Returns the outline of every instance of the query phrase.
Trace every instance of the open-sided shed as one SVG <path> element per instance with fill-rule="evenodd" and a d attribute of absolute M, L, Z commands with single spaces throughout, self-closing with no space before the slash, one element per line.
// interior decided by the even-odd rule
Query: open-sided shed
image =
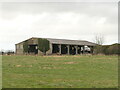
<path fill-rule="evenodd" d="M 97 44 L 88 41 L 82 40 L 74 40 L 60 39 L 44 38 L 37 38 L 33 37 L 31 38 L 16 44 L 15 47 L 16 45 L 16 54 L 25 54 L 23 53 L 32 54 L 40 54 L 44 53 L 39 49 L 39 39 L 45 39 L 49 41 L 49 50 L 47 50 L 46 54 L 73 54 L 71 55 L 80 54 L 89 53 L 93 53 L 93 47 Z M 25 42 L 27 42 L 27 46 L 26 44 L 27 49 L 25 51 Z M 43 49 L 44 47 L 46 45 L 43 45 Z"/>

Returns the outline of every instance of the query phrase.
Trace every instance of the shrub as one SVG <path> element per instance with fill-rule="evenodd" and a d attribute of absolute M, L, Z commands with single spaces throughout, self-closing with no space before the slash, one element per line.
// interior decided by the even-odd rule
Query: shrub
<path fill-rule="evenodd" d="M 94 49 L 94 53 L 97 54 L 102 54 L 102 45 L 96 45 Z"/>
<path fill-rule="evenodd" d="M 47 39 L 43 39 L 39 38 L 38 41 L 38 49 L 45 54 L 46 54 L 46 53 L 49 49 L 50 48 L 49 45 L 49 41 Z"/>
<path fill-rule="evenodd" d="M 94 53 L 97 54 L 102 54 L 109 55 L 116 54 L 120 54 L 120 44 L 115 44 L 111 45 L 97 45 L 94 49 Z"/>

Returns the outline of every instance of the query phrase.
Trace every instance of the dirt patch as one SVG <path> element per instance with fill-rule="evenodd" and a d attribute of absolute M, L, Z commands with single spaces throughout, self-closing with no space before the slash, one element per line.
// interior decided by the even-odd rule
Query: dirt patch
<path fill-rule="evenodd" d="M 76 62 L 66 62 L 63 64 L 76 64 Z"/>
<path fill-rule="evenodd" d="M 82 57 L 79 55 L 74 55 L 71 57 Z"/>
<path fill-rule="evenodd" d="M 95 58 L 96 61 L 96 59 L 105 60 L 103 59 L 107 60 L 112 59 L 114 58 L 110 58 L 102 57 L 98 57 L 100 58 Z"/>
<path fill-rule="evenodd" d="M 53 67 L 53 69 L 66 69 L 63 67 Z"/>
<path fill-rule="evenodd" d="M 41 69 L 53 69 L 50 67 L 44 67 Z"/>
<path fill-rule="evenodd" d="M 25 66 L 28 67 L 32 67 L 32 65 L 27 65 L 29 66 Z"/>
<path fill-rule="evenodd" d="M 22 67 L 22 65 L 16 65 L 16 67 Z"/>
<path fill-rule="evenodd" d="M 63 69 L 65 68 L 57 67 L 38 67 L 41 69 Z"/>
<path fill-rule="evenodd" d="M 15 65 L 15 67 L 32 67 L 32 65 L 24 65 L 26 66 L 20 65 Z"/>
<path fill-rule="evenodd" d="M 79 57 L 81 55 L 49 55 L 47 56 L 48 55 L 42 57 L 67 57 L 74 56 L 78 56 Z"/>
<path fill-rule="evenodd" d="M 49 56 L 43 56 L 46 57 L 65 57 L 62 55 L 51 55 Z"/>
<path fill-rule="evenodd" d="M 65 60 L 62 58 L 53 58 L 55 59 L 51 59 L 54 60 L 58 61 L 61 60 Z"/>
<path fill-rule="evenodd" d="M 54 79 L 53 81 L 57 82 L 61 81 L 66 82 L 81 82 L 81 80 L 77 79 L 79 80 L 72 80 L 68 79 L 70 80 L 66 79 Z"/>

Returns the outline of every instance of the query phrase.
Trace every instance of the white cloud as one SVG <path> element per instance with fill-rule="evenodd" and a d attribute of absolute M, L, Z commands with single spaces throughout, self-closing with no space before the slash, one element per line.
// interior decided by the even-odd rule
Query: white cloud
<path fill-rule="evenodd" d="M 114 23 L 110 20 L 114 18 L 108 18 L 106 14 L 105 15 L 101 14 L 95 14 L 95 10 L 93 16 L 92 13 L 87 12 L 90 10 L 91 12 L 91 8 L 86 7 L 87 10 L 88 8 L 88 11 L 82 11 L 81 7 L 79 12 L 79 8 L 77 12 L 76 13 L 73 9 L 65 11 L 65 10 L 59 12 L 58 10 L 57 12 L 42 10 L 41 12 L 37 13 L 27 13 L 27 10 L 26 13 L 23 9 L 21 10 L 25 12 L 12 11 L 12 13 L 7 11 L 4 12 L 4 9 L 2 9 L 3 11 L 2 15 L 0 17 L 0 29 L 1 31 L 0 36 L 3 38 L 0 38 L 0 43 L 2 43 L 0 46 L 1 47 L 4 49 L 14 49 L 14 44 L 31 37 L 41 37 L 54 38 L 73 39 L 78 39 L 92 41 L 95 34 L 98 33 L 104 34 L 106 40 L 106 44 L 111 44 L 116 42 L 117 40 L 117 23 L 116 25 L 117 20 L 113 22 L 116 22 Z M 100 13 L 102 13 L 102 11 L 99 6 Z M 93 8 L 92 8 L 93 11 L 95 9 Z M 10 15 L 9 17 L 9 13 L 11 13 Z M 105 12 L 104 9 L 103 12 Z M 112 16 L 111 14 L 110 17 Z M 85 7 L 83 8 L 85 9 Z M 28 12 L 30 12 L 29 10 Z M 109 10 L 108 12 L 110 12 Z M 115 16 L 114 14 L 113 16 Z"/>

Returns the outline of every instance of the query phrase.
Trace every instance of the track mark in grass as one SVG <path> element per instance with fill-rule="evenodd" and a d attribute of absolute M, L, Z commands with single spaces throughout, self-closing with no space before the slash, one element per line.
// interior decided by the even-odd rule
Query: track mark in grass
<path fill-rule="evenodd" d="M 66 62 L 63 64 L 76 64 L 78 62 Z"/>
<path fill-rule="evenodd" d="M 48 84 L 48 83 L 44 81 L 40 81 L 39 80 L 38 85 L 44 85 Z"/>
<path fill-rule="evenodd" d="M 75 79 L 77 80 L 73 79 L 75 80 L 69 79 L 55 79 L 52 81 L 57 82 L 81 82 L 83 80 Z"/>
<path fill-rule="evenodd" d="M 15 67 L 32 67 L 32 65 L 23 65 L 25 66 L 21 65 L 15 65 Z"/>
<path fill-rule="evenodd" d="M 50 66 L 46 67 L 48 66 L 41 67 L 40 65 L 39 69 L 66 69 L 63 67 L 54 67 L 56 66 L 53 67 L 48 67 Z"/>
<path fill-rule="evenodd" d="M 22 67 L 22 65 L 16 65 L 16 67 Z"/>

